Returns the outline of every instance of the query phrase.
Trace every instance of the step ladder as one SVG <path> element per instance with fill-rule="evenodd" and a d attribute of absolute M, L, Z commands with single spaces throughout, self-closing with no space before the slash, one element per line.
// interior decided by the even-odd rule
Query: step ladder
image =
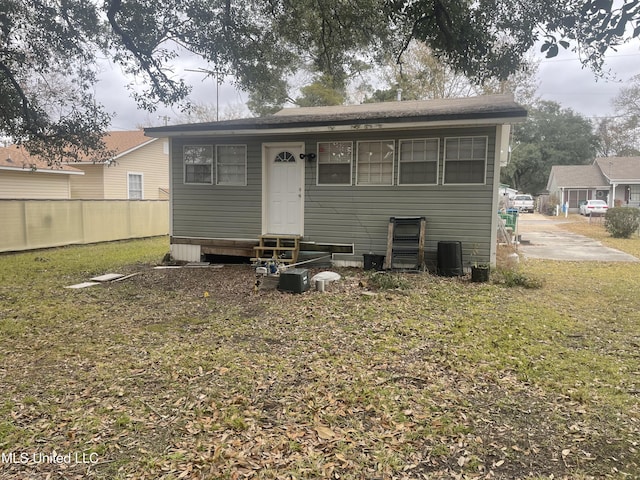
<path fill-rule="evenodd" d="M 302 238 L 298 235 L 278 235 L 268 234 L 259 236 L 259 245 L 254 247 L 255 257 L 250 260 L 258 262 L 273 259 L 281 263 L 296 264 L 300 250 L 300 240 Z"/>
<path fill-rule="evenodd" d="M 412 265 L 411 269 L 420 270 L 425 268 L 424 255 L 426 225 L 426 221 L 425 217 L 390 217 L 388 228 L 387 250 L 385 260 L 384 269 L 389 269 L 400 268 L 399 264 L 405 265 L 409 264 Z"/>

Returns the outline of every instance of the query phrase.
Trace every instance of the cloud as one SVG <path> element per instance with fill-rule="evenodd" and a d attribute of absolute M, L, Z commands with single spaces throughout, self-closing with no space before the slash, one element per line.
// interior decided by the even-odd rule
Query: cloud
<path fill-rule="evenodd" d="M 185 115 L 177 106 L 169 107 L 159 105 L 156 111 L 148 112 L 139 108 L 132 97 L 128 85 L 135 86 L 137 81 L 124 74 L 119 66 L 107 61 L 102 61 L 99 66 L 100 70 L 99 79 L 95 93 L 97 101 L 103 105 L 107 111 L 115 115 L 111 128 L 115 130 L 128 130 L 135 129 L 141 126 L 156 126 L 161 125 L 166 121 L 170 123 L 177 123 L 184 120 Z M 182 77 L 192 89 L 189 99 L 193 104 L 219 106 L 220 115 L 224 115 L 225 109 L 246 102 L 246 94 L 236 88 L 229 78 L 222 78 L 217 93 L 215 79 L 202 73 L 189 70 L 209 70 L 214 68 L 192 55 L 186 55 L 175 62 L 172 68 L 174 75 Z"/>
<path fill-rule="evenodd" d="M 631 43 L 621 46 L 607 57 L 604 70 L 610 72 L 607 78 L 597 78 L 593 72 L 582 67 L 575 53 L 568 51 L 561 51 L 558 57 L 551 59 L 542 59 L 539 71 L 539 83 L 538 94 L 541 99 L 555 101 L 565 108 L 570 108 L 586 117 L 595 118 L 610 116 L 613 112 L 611 102 L 625 82 L 635 75 L 640 74 L 640 43 L 636 39 Z M 122 72 L 119 67 L 105 61 L 101 66 L 100 81 L 96 88 L 96 98 L 111 112 L 115 112 L 112 128 L 116 130 L 127 130 L 142 126 L 163 125 L 166 116 L 168 123 L 177 123 L 184 120 L 184 116 L 177 108 L 159 107 L 156 112 L 150 113 L 139 109 L 126 87 L 131 81 Z M 185 53 L 174 62 L 173 71 L 176 76 L 182 76 L 192 88 L 191 102 L 201 105 L 215 105 L 218 97 L 220 113 L 224 114 L 225 108 L 246 103 L 247 95 L 235 88 L 229 77 L 224 80 L 216 96 L 215 80 L 200 73 L 189 70 L 212 70 L 213 66 L 204 62 L 195 55 Z M 250 115 L 246 109 L 246 117 Z"/>
<path fill-rule="evenodd" d="M 558 57 L 551 59 L 542 59 L 540 66 L 538 95 L 544 100 L 554 101 L 587 117 L 596 118 L 609 116 L 613 114 L 611 101 L 630 78 L 640 73 L 640 48 L 638 40 L 620 47 L 617 52 L 611 52 L 606 58 L 603 70 L 608 74 L 603 78 L 598 78 L 591 70 L 583 68 L 575 53 L 571 52 L 562 52 Z"/>

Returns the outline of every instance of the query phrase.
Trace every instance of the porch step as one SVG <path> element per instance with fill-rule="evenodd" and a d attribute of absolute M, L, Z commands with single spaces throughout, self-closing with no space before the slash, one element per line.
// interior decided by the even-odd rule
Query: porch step
<path fill-rule="evenodd" d="M 300 250 L 300 241 L 301 237 L 298 235 L 272 235 L 268 234 L 259 236 L 259 245 L 254 248 L 256 258 L 251 260 L 257 261 L 269 259 L 277 259 L 279 262 L 292 264 L 297 262 L 298 257 Z"/>

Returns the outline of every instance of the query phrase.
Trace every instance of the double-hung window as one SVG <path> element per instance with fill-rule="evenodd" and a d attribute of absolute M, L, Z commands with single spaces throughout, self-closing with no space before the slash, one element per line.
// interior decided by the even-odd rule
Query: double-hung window
<path fill-rule="evenodd" d="M 213 145 L 188 145 L 183 148 L 184 170 L 184 184 L 212 184 L 213 162 Z"/>
<path fill-rule="evenodd" d="M 486 175 L 487 149 L 488 140 L 486 136 L 480 136 L 476 137 L 457 137 L 445 138 L 444 153 L 444 184 L 484 184 Z"/>
<path fill-rule="evenodd" d="M 432 139 L 422 139 L 400 140 L 399 145 L 399 164 L 398 185 L 435 185 L 438 181 L 439 139 L 434 138 Z"/>
<path fill-rule="evenodd" d="M 127 176 L 128 176 L 128 199 L 135 200 L 139 200 L 143 199 L 143 177 L 142 173 L 133 173 L 129 172 Z"/>
<path fill-rule="evenodd" d="M 216 185 L 238 185 L 242 186 L 246 185 L 247 157 L 247 147 L 244 145 L 216 145 Z"/>
<path fill-rule="evenodd" d="M 317 169 L 317 185 L 351 185 L 352 171 L 353 146 L 352 142 L 318 142 Z"/>
<path fill-rule="evenodd" d="M 356 172 L 357 185 L 393 185 L 393 173 L 395 146 L 393 139 L 386 141 L 361 141 L 357 143 L 357 155 Z"/>

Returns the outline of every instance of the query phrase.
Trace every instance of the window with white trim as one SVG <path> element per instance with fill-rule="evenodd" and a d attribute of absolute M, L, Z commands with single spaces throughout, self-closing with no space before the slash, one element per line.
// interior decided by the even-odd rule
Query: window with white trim
<path fill-rule="evenodd" d="M 487 149 L 488 138 L 484 136 L 478 137 L 457 137 L 445 138 L 444 153 L 444 184 L 484 184 L 486 175 Z"/>
<path fill-rule="evenodd" d="M 128 173 L 128 199 L 135 200 L 139 200 L 143 199 L 143 175 L 140 173 Z"/>
<path fill-rule="evenodd" d="M 183 149 L 184 175 L 184 184 L 212 184 L 213 162 L 213 145 L 185 145 Z"/>
<path fill-rule="evenodd" d="M 353 146 L 353 142 L 318 142 L 317 169 L 317 185 L 351 185 L 352 181 L 352 168 Z"/>
<path fill-rule="evenodd" d="M 423 139 L 399 140 L 399 164 L 398 185 L 432 185 L 437 184 L 438 178 L 439 142 L 439 138 Z"/>
<path fill-rule="evenodd" d="M 632 203 L 637 204 L 635 203 L 640 203 L 640 185 L 630 185 L 629 188 L 629 202 Z M 597 197 L 600 198 L 602 197 Z"/>
<path fill-rule="evenodd" d="M 216 185 L 236 185 L 245 186 L 247 183 L 247 149 L 246 145 L 216 145 Z"/>
<path fill-rule="evenodd" d="M 393 185 L 393 171 L 395 146 L 394 141 L 359 141 L 357 144 L 356 181 L 357 185 Z"/>

